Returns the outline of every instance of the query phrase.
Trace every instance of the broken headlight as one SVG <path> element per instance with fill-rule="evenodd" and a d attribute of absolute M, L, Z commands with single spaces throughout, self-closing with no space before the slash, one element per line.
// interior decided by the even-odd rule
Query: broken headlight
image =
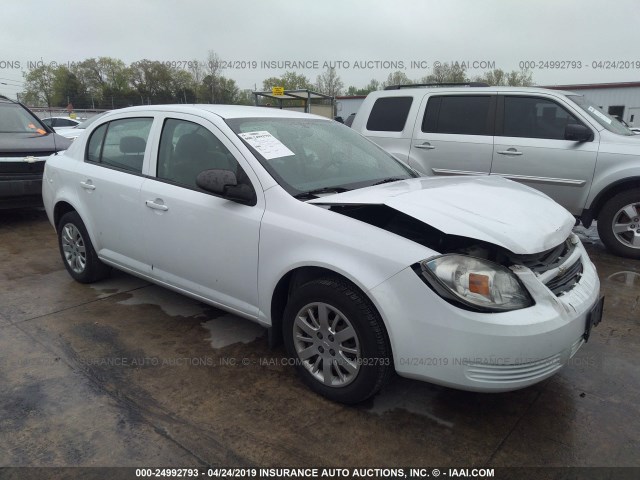
<path fill-rule="evenodd" d="M 487 260 L 458 254 L 449 254 L 422 261 L 415 265 L 414 269 L 434 291 L 451 303 L 473 310 L 497 312 L 515 310 L 524 308 L 534 305 L 533 299 L 519 280 L 508 268 Z"/>

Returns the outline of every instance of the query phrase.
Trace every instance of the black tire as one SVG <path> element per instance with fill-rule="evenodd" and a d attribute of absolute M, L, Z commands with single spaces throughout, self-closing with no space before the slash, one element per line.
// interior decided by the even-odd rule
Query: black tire
<path fill-rule="evenodd" d="M 92 283 L 103 279 L 109 275 L 111 268 L 100 261 L 93 246 L 85 226 L 77 212 L 73 211 L 63 215 L 59 222 L 57 227 L 58 241 L 59 248 L 63 263 L 69 274 L 77 281 L 81 283 Z M 84 248 L 84 256 L 82 251 Z"/>
<path fill-rule="evenodd" d="M 613 226 L 614 220 L 624 224 L 630 221 L 629 227 L 633 226 L 636 234 L 640 233 L 640 222 L 635 220 L 640 220 L 640 189 L 635 190 L 629 190 L 619 193 L 607 201 L 599 213 L 597 226 L 599 236 L 602 241 L 609 251 L 617 255 L 629 258 L 640 259 L 640 246 L 635 248 L 630 244 L 634 234 L 634 231 L 624 232 L 619 237 L 614 231 Z M 630 218 L 625 214 L 619 212 L 627 206 L 634 206 L 636 215 Z"/>
<path fill-rule="evenodd" d="M 377 393 L 389 379 L 394 371 L 389 340 L 382 319 L 368 298 L 352 283 L 338 277 L 328 277 L 311 281 L 296 289 L 291 296 L 285 309 L 283 320 L 283 339 L 288 355 L 295 361 L 296 369 L 304 382 L 314 391 L 333 401 L 350 404 L 362 402 Z M 317 334 L 312 336 L 300 330 L 300 323 L 296 321 L 303 308 L 309 307 L 313 310 L 312 304 L 321 307 L 327 305 L 329 324 L 333 323 L 333 328 L 329 328 L 330 334 L 317 340 Z M 330 375 L 322 376 L 338 383 L 332 386 L 326 384 L 310 371 L 312 363 L 320 362 L 318 370 L 325 365 L 325 358 L 329 358 Z M 308 350 L 313 352 L 305 363 L 297 352 L 305 346 L 309 346 Z M 348 326 L 352 327 L 356 336 L 345 341 L 338 338 L 340 332 L 351 334 Z M 348 372 L 346 360 L 352 370 L 354 365 L 359 365 L 355 373 Z M 349 353 L 346 349 L 355 350 L 359 348 L 359 355 Z M 320 320 L 319 310 L 315 310 L 316 314 Z M 338 314 L 344 318 L 340 321 Z M 337 334 L 335 339 L 331 333 Z M 320 333 L 321 327 L 315 332 Z"/>

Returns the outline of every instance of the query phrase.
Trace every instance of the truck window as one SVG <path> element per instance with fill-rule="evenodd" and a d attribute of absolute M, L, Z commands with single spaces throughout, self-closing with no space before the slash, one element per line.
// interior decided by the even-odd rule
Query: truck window
<path fill-rule="evenodd" d="M 532 138 L 553 139 L 564 140 L 565 129 L 568 124 L 581 124 L 578 119 L 558 104 L 546 99 L 534 97 L 504 96 L 504 123 L 503 136 Z"/>
<path fill-rule="evenodd" d="M 366 128 L 370 131 L 378 131 L 401 132 L 404 128 L 413 99 L 413 97 L 389 97 L 377 99 L 374 104 L 369 117 Z"/>
<path fill-rule="evenodd" d="M 434 96 L 429 99 L 422 124 L 422 131 L 428 133 L 458 134 L 465 135 L 492 135 L 493 112 L 491 99 L 489 95 L 480 96 L 470 95 L 458 95 L 454 96 Z"/>

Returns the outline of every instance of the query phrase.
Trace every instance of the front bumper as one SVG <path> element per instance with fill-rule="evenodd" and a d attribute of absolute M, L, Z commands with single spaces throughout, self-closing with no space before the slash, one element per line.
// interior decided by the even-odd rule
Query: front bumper
<path fill-rule="evenodd" d="M 0 162 L 0 208 L 16 208 L 42 206 L 42 185 L 43 171 L 46 158 L 38 158 L 35 162 L 27 163 L 13 159 L 2 158 Z"/>
<path fill-rule="evenodd" d="M 16 208 L 42 206 L 42 174 L 25 178 L 8 178 L 4 177 L 0 178 L 0 208 L 8 209 L 9 208 Z"/>
<path fill-rule="evenodd" d="M 493 392 L 514 390 L 534 384 L 552 375 L 565 365 L 583 344 L 587 318 L 590 310 L 598 300 L 600 284 L 595 268 L 580 243 L 575 254 L 581 256 L 583 271 L 579 283 L 560 297 L 556 297 L 530 269 L 520 268 L 515 272 L 535 300 L 535 305 L 525 309 L 500 313 L 480 313 L 463 310 L 448 303 L 427 287 L 410 267 L 371 290 L 371 296 L 385 320 L 392 346 L 395 368 L 400 375 L 466 390 Z"/>

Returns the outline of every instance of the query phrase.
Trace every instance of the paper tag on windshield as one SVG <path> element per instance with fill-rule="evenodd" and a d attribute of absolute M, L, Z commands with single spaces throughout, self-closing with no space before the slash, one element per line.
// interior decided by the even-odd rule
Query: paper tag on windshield
<path fill-rule="evenodd" d="M 254 132 L 240 133 L 238 135 L 261 154 L 265 159 L 269 160 L 277 158 L 295 155 L 295 153 L 290 150 L 281 142 L 267 131 L 258 131 Z"/>
<path fill-rule="evenodd" d="M 597 109 L 589 105 L 588 110 L 608 124 L 612 124 L 612 120 L 609 118 L 607 116 Z"/>

